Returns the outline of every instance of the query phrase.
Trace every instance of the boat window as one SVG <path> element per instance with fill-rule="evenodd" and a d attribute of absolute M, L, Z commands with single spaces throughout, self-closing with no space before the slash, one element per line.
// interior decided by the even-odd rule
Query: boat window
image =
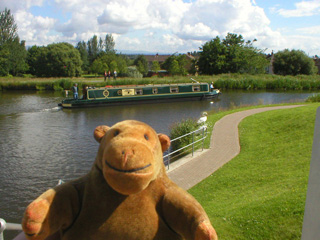
<path fill-rule="evenodd" d="M 170 92 L 173 93 L 178 93 L 179 92 L 179 88 L 177 87 L 170 87 Z"/>
<path fill-rule="evenodd" d="M 135 93 L 134 89 L 122 89 L 122 96 L 130 96 L 135 95 Z"/>
<path fill-rule="evenodd" d="M 193 91 L 196 92 L 200 91 L 200 86 L 193 86 Z"/>
<path fill-rule="evenodd" d="M 135 89 L 136 95 L 143 95 L 143 90 L 141 89 Z"/>
<path fill-rule="evenodd" d="M 122 94 L 122 90 L 118 90 L 117 93 L 117 94 L 121 96 Z"/>
<path fill-rule="evenodd" d="M 158 88 L 153 88 L 152 90 L 153 94 L 158 94 Z"/>

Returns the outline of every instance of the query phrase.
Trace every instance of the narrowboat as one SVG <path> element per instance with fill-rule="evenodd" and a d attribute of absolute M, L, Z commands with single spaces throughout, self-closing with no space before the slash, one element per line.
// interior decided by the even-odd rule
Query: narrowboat
<path fill-rule="evenodd" d="M 181 101 L 191 99 L 199 100 L 211 98 L 216 98 L 220 95 L 220 91 L 218 89 L 210 88 L 209 83 L 181 83 L 179 84 L 157 84 L 135 85 L 128 85 L 108 86 L 97 88 L 88 88 L 81 99 L 73 99 L 69 98 L 62 101 L 59 105 L 64 108 L 77 108 L 86 107 L 109 106 L 128 104 L 132 104 L 152 102 Z"/>

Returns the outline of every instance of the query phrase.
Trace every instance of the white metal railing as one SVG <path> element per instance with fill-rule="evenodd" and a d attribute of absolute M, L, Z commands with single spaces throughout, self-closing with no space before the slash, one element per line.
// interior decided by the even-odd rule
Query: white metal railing
<path fill-rule="evenodd" d="M 4 240 L 4 238 L 3 234 L 4 230 L 14 230 L 21 231 L 22 229 L 22 228 L 21 224 L 11 223 L 7 223 L 4 219 L 0 218 L 0 240 Z"/>
<path fill-rule="evenodd" d="M 207 127 L 205 124 L 198 129 L 194 131 L 181 136 L 171 140 L 171 143 L 178 140 L 186 137 L 190 135 L 192 135 L 192 142 L 189 144 L 185 146 L 170 152 L 170 148 L 168 153 L 163 156 L 164 162 L 164 163 L 167 167 L 169 170 L 170 162 L 170 158 L 172 155 L 182 151 L 183 149 L 185 153 L 187 149 L 191 147 L 192 147 L 192 156 L 194 155 L 195 147 L 197 143 L 202 142 L 202 151 L 204 148 L 204 141 L 207 136 Z M 180 153 L 181 154 L 184 152 Z"/>

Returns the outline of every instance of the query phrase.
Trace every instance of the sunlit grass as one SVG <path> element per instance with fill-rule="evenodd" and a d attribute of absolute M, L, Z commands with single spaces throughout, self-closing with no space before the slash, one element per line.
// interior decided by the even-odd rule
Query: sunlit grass
<path fill-rule="evenodd" d="M 311 154 L 316 110 L 319 104 L 311 104 L 306 106 L 292 109 L 270 111 L 253 115 L 246 118 L 241 122 L 239 127 L 241 151 L 239 155 L 209 177 L 188 191 L 196 197 L 205 209 L 218 233 L 220 239 L 256 239 L 301 239 L 301 234 Z"/>

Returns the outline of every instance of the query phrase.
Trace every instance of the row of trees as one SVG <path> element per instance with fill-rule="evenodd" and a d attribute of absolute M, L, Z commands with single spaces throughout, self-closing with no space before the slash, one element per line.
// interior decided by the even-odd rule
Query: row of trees
<path fill-rule="evenodd" d="M 6 9 L 0 13 L 0 75 L 3 76 L 10 74 L 15 76 L 21 74 L 28 73 L 40 77 L 71 77 L 80 76 L 83 72 L 99 74 L 103 74 L 106 71 L 117 71 L 119 75 L 143 76 L 147 76 L 149 70 L 157 72 L 161 69 L 165 69 L 169 73 L 173 75 L 184 75 L 197 72 L 208 75 L 226 73 L 245 73 L 254 74 L 265 73 L 267 68 L 270 64 L 270 60 L 263 51 L 254 47 L 253 44 L 256 40 L 250 41 L 245 41 L 241 35 L 228 33 L 224 40 L 217 37 L 207 42 L 200 48 L 200 52 L 194 52 L 193 55 L 197 56 L 198 60 L 193 62 L 193 66 L 187 68 L 188 62 L 185 55 L 172 55 L 161 65 L 155 60 L 150 67 L 147 60 L 143 55 L 138 56 L 135 60 L 131 60 L 126 56 L 116 53 L 114 40 L 112 34 L 107 34 L 104 39 L 94 36 L 86 42 L 82 41 L 78 43 L 75 47 L 68 43 L 54 43 L 47 46 L 33 46 L 27 49 L 24 41 L 20 41 L 17 31 L 17 26 L 9 10 Z M 314 62 L 303 51 L 297 50 L 290 51 L 286 49 L 275 54 L 273 65 L 275 73 L 284 75 L 313 74 L 317 72 Z"/>
<path fill-rule="evenodd" d="M 266 68 L 272 64 L 274 69 L 274 74 L 285 75 L 292 75 L 305 74 L 309 75 L 317 73 L 318 70 L 312 58 L 308 57 L 302 50 L 291 50 L 286 49 L 278 52 L 269 58 L 265 55 L 263 51 L 254 47 L 253 44 L 256 40 L 245 42 L 242 36 L 240 35 L 228 33 L 225 39 L 221 40 L 217 37 L 210 41 L 204 44 L 201 50 L 198 64 L 200 73 L 209 75 L 213 74 L 230 73 L 242 73 L 257 74 L 266 72 Z"/>
<path fill-rule="evenodd" d="M 75 47 L 68 43 L 57 43 L 42 47 L 34 46 L 28 49 L 27 60 L 29 68 L 28 72 L 33 75 L 40 77 L 78 77 L 84 72 L 89 72 L 102 75 L 106 71 L 116 71 L 121 74 L 125 74 L 127 71 L 127 65 L 128 61 L 124 56 L 118 55 L 114 49 L 115 44 L 111 34 L 107 34 L 104 40 L 100 38 L 99 40 L 97 36 L 93 36 L 87 43 L 83 41 L 79 42 L 76 47 Z"/>

